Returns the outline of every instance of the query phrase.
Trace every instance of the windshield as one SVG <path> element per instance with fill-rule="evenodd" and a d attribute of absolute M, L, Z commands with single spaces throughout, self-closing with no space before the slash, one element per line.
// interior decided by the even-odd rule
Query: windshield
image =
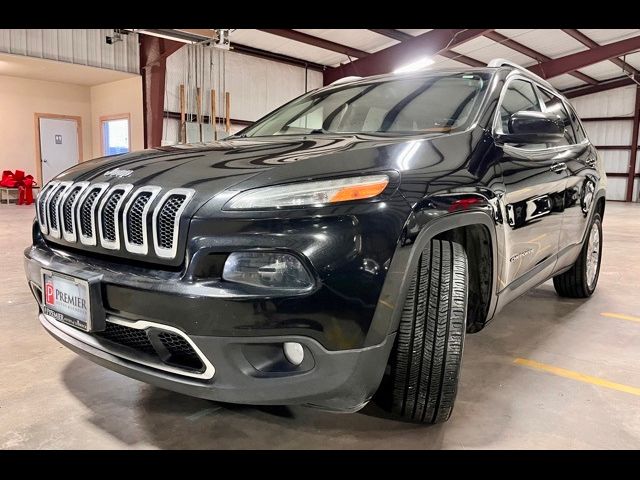
<path fill-rule="evenodd" d="M 489 73 L 445 73 L 440 72 L 418 77 L 392 79 L 328 89 L 309 94 L 293 101 L 241 132 L 241 137 L 336 133 L 386 133 L 393 134 L 448 133 L 466 128 L 475 114 L 489 79 Z"/>

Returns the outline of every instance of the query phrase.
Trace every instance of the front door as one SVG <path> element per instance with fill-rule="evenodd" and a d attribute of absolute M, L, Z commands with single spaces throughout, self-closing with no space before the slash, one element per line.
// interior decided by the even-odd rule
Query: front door
<path fill-rule="evenodd" d="M 54 177 L 63 171 L 77 164 L 79 160 L 78 125 L 74 119 L 39 117 L 40 145 L 40 153 L 42 169 L 42 182 L 45 184 Z"/>
<path fill-rule="evenodd" d="M 564 209 L 564 193 L 567 182 L 566 166 L 562 164 L 560 151 L 545 144 L 498 145 L 501 150 L 501 164 L 503 175 L 504 191 L 500 203 L 504 225 L 505 255 L 501 262 L 499 275 L 500 289 L 523 282 L 552 269 L 559 249 L 559 241 Z M 507 133 L 510 116 L 519 111 L 541 111 L 543 106 L 532 83 L 523 78 L 512 77 L 507 83 L 501 100 L 499 114 L 493 129 L 498 133 Z"/>
<path fill-rule="evenodd" d="M 574 256 L 568 255 L 574 246 L 580 245 L 587 228 L 593 200 L 600 183 L 600 174 L 597 168 L 597 152 L 588 140 L 581 124 L 573 108 L 552 92 L 539 88 L 546 110 L 559 114 L 565 124 L 565 138 L 563 143 L 566 147 L 566 155 L 563 161 L 567 166 L 568 179 L 565 197 L 565 214 L 559 242 L 560 255 L 565 254 L 565 258 L 560 256 L 557 268 L 561 268 L 573 262 Z"/>

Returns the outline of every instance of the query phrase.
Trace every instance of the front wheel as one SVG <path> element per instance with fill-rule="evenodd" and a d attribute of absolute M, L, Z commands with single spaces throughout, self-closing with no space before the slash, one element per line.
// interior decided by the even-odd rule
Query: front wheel
<path fill-rule="evenodd" d="M 455 400 L 461 363 L 466 324 L 468 285 L 468 270 L 466 253 L 461 245 L 451 241 L 434 239 L 431 243 L 431 247 L 422 254 L 412 280 L 403 310 L 396 344 L 391 356 L 391 411 L 400 417 L 415 422 L 432 424 L 446 421 L 451 414 Z"/>
<path fill-rule="evenodd" d="M 601 261 L 602 247 L 602 220 L 600 214 L 596 213 L 591 223 L 585 243 L 577 259 L 571 268 L 567 271 L 552 278 L 557 294 L 563 297 L 578 298 L 586 298 L 592 295 L 595 290 L 598 281 Z"/>

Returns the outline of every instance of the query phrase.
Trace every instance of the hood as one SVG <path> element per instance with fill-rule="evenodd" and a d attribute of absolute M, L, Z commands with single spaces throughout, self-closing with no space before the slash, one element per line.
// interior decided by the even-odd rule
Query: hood
<path fill-rule="evenodd" d="M 68 169 L 55 179 L 62 181 L 89 181 L 93 183 L 104 182 L 114 185 L 126 183 L 134 186 L 155 185 L 163 189 L 178 188 L 192 188 L 202 200 L 210 198 L 220 192 L 243 182 L 242 188 L 307 179 L 323 175 L 359 174 L 367 170 L 385 168 L 388 149 L 407 140 L 359 135 L 341 136 L 318 135 L 314 136 L 244 138 L 232 139 L 205 145 L 197 145 L 165 147 L 87 161 Z"/>

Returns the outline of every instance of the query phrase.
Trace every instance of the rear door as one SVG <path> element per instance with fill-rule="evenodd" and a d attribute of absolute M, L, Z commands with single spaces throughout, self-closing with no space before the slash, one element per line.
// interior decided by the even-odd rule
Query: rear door
<path fill-rule="evenodd" d="M 544 144 L 507 144 L 498 146 L 501 151 L 501 165 L 503 173 L 504 193 L 500 202 L 504 220 L 505 254 L 499 280 L 503 288 L 519 280 L 523 282 L 532 278 L 537 274 L 544 275 L 553 269 L 558 251 L 564 204 L 564 196 L 567 180 L 566 170 L 561 164 L 562 149 Z M 494 133 L 507 133 L 510 116 L 519 111 L 542 111 L 544 107 L 532 82 L 525 78 L 515 75 L 508 78 L 501 97 L 499 109 L 494 125 Z"/>

